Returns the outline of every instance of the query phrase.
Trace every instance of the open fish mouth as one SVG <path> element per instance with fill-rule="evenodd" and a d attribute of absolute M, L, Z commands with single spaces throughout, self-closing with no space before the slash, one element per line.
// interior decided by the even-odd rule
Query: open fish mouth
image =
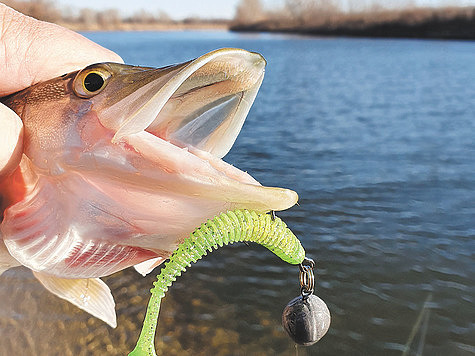
<path fill-rule="evenodd" d="M 227 201 L 230 208 L 242 207 L 262 211 L 287 209 L 297 201 L 296 193 L 285 189 L 263 187 L 248 174 L 220 160 L 233 146 L 263 80 L 266 62 L 260 54 L 238 49 L 225 48 L 211 52 L 189 62 L 158 69 L 126 66 L 121 72 L 134 74 L 123 79 L 110 80 L 107 90 L 112 94 L 102 96 L 97 95 L 93 107 L 101 123 L 114 132 L 111 142 L 120 146 L 128 145 L 148 161 L 136 167 L 143 179 L 155 175 L 145 173 L 154 166 L 175 174 L 174 180 L 160 180 L 160 185 L 166 184 L 172 190 L 212 199 L 221 194 L 218 200 Z M 113 64 L 103 64 L 105 70 L 116 72 L 123 65 Z M 217 173 L 225 175 L 228 180 L 223 179 Z M 120 96 L 112 95 L 120 91 Z M 246 187 L 239 183 L 252 185 Z M 84 74 L 78 73 L 79 79 Z M 203 165 L 203 160 L 210 164 Z M 140 179 L 134 175 L 133 180 Z"/>
<path fill-rule="evenodd" d="M 122 137 L 145 130 L 161 138 L 179 145 L 189 146 L 212 153 L 216 157 L 223 157 L 231 148 L 241 128 L 263 80 L 266 62 L 260 54 L 237 49 L 222 49 L 207 54 L 187 63 L 169 67 L 164 76 L 162 70 L 157 70 L 158 78 L 133 93 L 136 99 L 126 98 L 133 101 L 132 108 L 138 107 L 132 115 L 121 122 L 113 140 L 118 140 Z M 102 113 L 103 121 L 109 113 L 114 111 L 119 102 Z M 116 125 L 118 116 L 113 115 Z M 163 85 L 160 89 L 156 90 L 157 85 Z M 154 76 L 153 71 L 149 75 Z"/>

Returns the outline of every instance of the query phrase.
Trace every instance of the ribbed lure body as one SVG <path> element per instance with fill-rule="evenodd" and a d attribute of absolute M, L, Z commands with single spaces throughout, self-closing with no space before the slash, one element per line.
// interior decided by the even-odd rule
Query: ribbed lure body
<path fill-rule="evenodd" d="M 203 224 L 198 228 L 179 246 L 161 272 L 151 291 L 152 295 L 147 310 L 141 334 L 135 348 L 129 355 L 156 355 L 154 345 L 154 339 L 158 318 L 160 303 L 167 290 L 176 279 L 188 267 L 214 249 L 236 242 L 255 242 L 267 248 L 283 260 L 291 264 L 298 264 L 302 262 L 305 256 L 305 251 L 297 238 L 280 218 L 273 218 L 269 215 L 246 210 L 233 210 L 219 215 Z"/>

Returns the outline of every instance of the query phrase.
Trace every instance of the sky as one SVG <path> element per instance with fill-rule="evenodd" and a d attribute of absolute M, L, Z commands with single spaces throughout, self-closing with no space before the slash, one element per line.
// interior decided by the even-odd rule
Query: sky
<path fill-rule="evenodd" d="M 68 6 L 74 9 L 88 7 L 97 10 L 101 10 L 109 8 L 114 8 L 119 9 L 122 15 L 129 15 L 142 9 L 155 13 L 161 10 L 168 14 L 172 19 L 182 19 L 187 17 L 198 16 L 202 18 L 225 18 L 230 19 L 234 17 L 235 9 L 240 0 L 82 0 L 79 2 L 76 0 L 55 0 L 54 2 L 60 6 Z M 400 2 L 405 3 L 409 1 L 418 5 L 427 6 L 435 6 L 447 4 L 468 5 L 475 5 L 475 0 L 408 0 Z M 260 1 L 268 6 L 273 6 L 282 4 L 285 0 L 262 0 Z M 394 2 L 396 0 L 379 0 L 380 3 Z M 364 2 L 372 3 L 376 0 L 361 0 Z"/>

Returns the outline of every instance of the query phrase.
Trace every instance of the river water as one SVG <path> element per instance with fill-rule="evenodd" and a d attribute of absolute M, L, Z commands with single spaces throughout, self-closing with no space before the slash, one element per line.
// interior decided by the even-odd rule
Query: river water
<path fill-rule="evenodd" d="M 250 173 L 264 185 L 288 187 L 300 193 L 299 205 L 279 214 L 300 238 L 308 254 L 317 261 L 317 294 L 329 304 L 333 322 L 327 335 L 311 348 L 295 347 L 280 326 L 281 311 L 287 302 L 298 294 L 298 268 L 286 264 L 260 246 L 235 245 L 218 250 L 191 267 L 172 287 L 162 305 L 157 347 L 162 355 L 401 355 L 405 350 L 409 356 L 422 349 L 424 355 L 475 355 L 475 99 L 475 42 L 353 39 L 326 39 L 273 35 L 242 35 L 222 32 L 86 33 L 87 37 L 119 53 L 128 64 L 161 66 L 184 61 L 220 47 L 239 47 L 262 53 L 268 62 L 264 83 L 240 135 L 225 160 Z M 133 348 L 139 332 L 155 273 L 143 278 L 131 269 L 106 278 L 117 302 L 118 326 L 115 330 L 46 292 L 26 269 L 9 270 L 0 278 L 2 307 L 0 315 L 0 354 L 62 355 L 122 354 Z"/>

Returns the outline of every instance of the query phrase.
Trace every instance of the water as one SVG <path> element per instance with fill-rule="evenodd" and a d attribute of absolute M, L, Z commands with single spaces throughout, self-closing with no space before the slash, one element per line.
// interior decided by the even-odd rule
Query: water
<path fill-rule="evenodd" d="M 475 355 L 475 239 L 475 60 L 474 42 L 304 38 L 273 35 L 238 35 L 221 32 L 142 33 L 87 33 L 88 37 L 119 53 L 127 63 L 158 66 L 184 61 L 220 47 L 240 47 L 262 53 L 268 61 L 266 77 L 243 130 L 226 160 L 247 171 L 264 184 L 292 188 L 300 194 L 299 206 L 279 214 L 301 239 L 308 255 L 317 260 L 317 294 L 327 302 L 332 314 L 332 325 L 327 336 L 311 348 L 295 347 L 280 326 L 281 311 L 287 302 L 298 294 L 298 268 L 285 264 L 260 246 L 238 245 L 220 249 L 197 263 L 176 282 L 162 305 L 158 345 L 164 355 L 401 355 L 426 298 L 432 293 L 432 300 L 427 306 L 430 311 L 423 355 Z M 1 311 L 0 343 L 7 354 L 123 354 L 132 348 L 137 338 L 155 273 L 143 279 L 130 269 L 105 279 L 116 298 L 119 327 L 114 330 L 43 290 L 28 271 L 17 268 L 1 277 L 0 297 L 4 306 Z M 411 354 L 419 349 L 420 329 L 410 347 Z"/>

